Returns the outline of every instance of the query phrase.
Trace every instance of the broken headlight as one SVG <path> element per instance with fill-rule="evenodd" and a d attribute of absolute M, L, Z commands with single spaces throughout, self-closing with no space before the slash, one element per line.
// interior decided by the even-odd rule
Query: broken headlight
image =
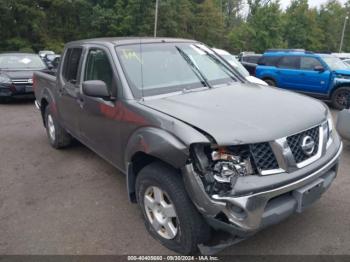
<path fill-rule="evenodd" d="M 212 146 L 208 145 L 199 144 L 193 146 L 193 158 L 195 167 L 200 174 L 207 193 L 212 194 L 223 194 L 233 190 L 238 177 L 251 175 L 255 174 L 255 170 L 253 166 L 248 146 L 235 146 L 221 147 L 213 145 Z"/>

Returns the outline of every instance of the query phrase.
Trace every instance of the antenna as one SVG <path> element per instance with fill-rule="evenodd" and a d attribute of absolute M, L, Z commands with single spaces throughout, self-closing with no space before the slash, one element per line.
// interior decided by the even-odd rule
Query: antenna
<path fill-rule="evenodd" d="M 143 72 L 143 52 L 142 47 L 141 38 L 139 38 L 140 52 L 141 63 L 140 61 L 141 71 L 140 69 L 141 73 L 141 87 L 142 101 L 144 98 L 144 87 Z"/>

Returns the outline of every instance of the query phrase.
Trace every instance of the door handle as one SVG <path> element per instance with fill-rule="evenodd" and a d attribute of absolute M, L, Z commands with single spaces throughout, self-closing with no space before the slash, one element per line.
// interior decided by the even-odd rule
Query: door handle
<path fill-rule="evenodd" d="M 58 88 L 58 92 L 61 97 L 64 93 L 64 92 L 63 88 Z"/>

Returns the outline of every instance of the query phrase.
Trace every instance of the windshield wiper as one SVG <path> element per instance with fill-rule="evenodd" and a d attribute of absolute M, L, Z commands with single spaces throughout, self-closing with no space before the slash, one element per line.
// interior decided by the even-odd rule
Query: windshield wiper
<path fill-rule="evenodd" d="M 197 66 L 192 60 L 180 47 L 176 46 L 175 47 L 178 51 L 180 54 L 184 59 L 190 66 L 193 71 L 201 82 L 202 84 L 209 88 L 212 88 L 211 83 L 210 85 L 209 81 L 203 74 Z"/>
<path fill-rule="evenodd" d="M 229 74 L 230 78 L 234 80 L 235 81 L 237 81 L 236 77 L 240 79 L 241 81 L 242 79 L 245 81 L 246 81 L 245 78 L 239 75 L 238 76 L 235 72 L 231 72 L 234 70 L 231 65 L 226 65 L 229 64 L 225 59 L 221 58 L 224 62 L 224 63 L 214 55 L 212 54 L 202 47 L 196 44 L 193 45 L 202 51 L 218 64 L 226 70 L 227 70 L 232 73 L 235 77 L 231 76 L 233 75 Z M 214 52 L 215 54 L 215 51 Z"/>

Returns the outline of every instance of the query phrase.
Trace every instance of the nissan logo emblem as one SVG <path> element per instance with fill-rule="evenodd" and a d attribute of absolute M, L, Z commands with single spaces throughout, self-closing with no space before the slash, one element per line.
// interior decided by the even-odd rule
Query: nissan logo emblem
<path fill-rule="evenodd" d="M 304 138 L 303 136 L 301 143 L 301 147 L 304 153 L 305 154 L 309 156 L 314 152 L 315 146 L 315 142 L 313 138 L 309 136 L 305 136 Z"/>

